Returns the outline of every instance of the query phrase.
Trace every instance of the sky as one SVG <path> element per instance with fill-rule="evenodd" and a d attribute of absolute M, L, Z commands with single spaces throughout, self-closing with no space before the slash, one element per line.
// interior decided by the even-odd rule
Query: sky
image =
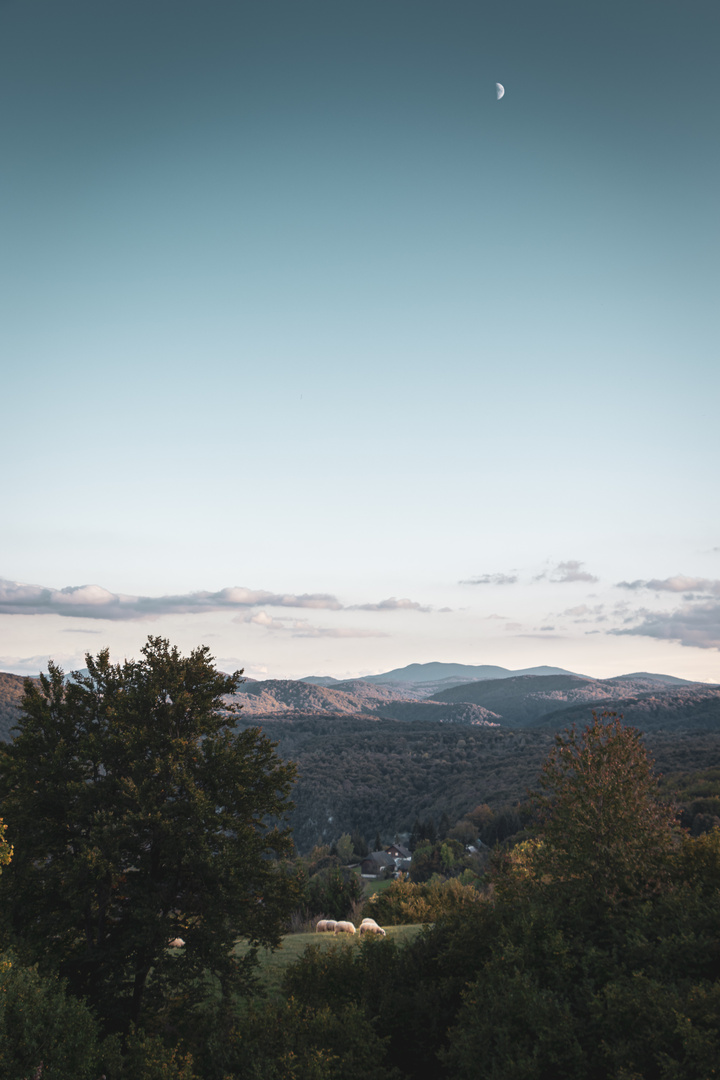
<path fill-rule="evenodd" d="M 599 677 L 643 670 L 720 683 L 720 533 L 718 399 L 720 9 L 714 0 L 603 0 L 502 0 L 0 0 L 0 318 L 2 498 L 0 502 L 0 670 L 35 674 L 52 658 L 69 670 L 106 645 L 115 660 L 136 655 L 149 634 L 165 636 L 185 650 L 205 643 L 223 668 L 262 678 L 363 675 L 434 660 L 521 668 L 544 663 Z"/>

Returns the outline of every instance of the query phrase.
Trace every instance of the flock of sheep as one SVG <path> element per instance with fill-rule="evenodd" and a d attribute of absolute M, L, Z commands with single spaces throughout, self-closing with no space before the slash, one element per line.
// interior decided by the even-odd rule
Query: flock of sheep
<path fill-rule="evenodd" d="M 338 921 L 325 919 L 321 919 L 316 925 L 316 932 L 347 933 L 353 935 L 357 932 L 358 934 L 371 933 L 386 936 L 385 930 L 380 927 L 374 919 L 369 918 L 365 918 L 357 930 L 353 923 L 348 921 Z"/>
<path fill-rule="evenodd" d="M 379 926 L 373 918 L 365 918 L 357 930 L 353 923 L 348 921 L 339 921 L 324 919 L 319 920 L 315 928 L 317 932 L 347 933 L 351 935 L 369 933 L 386 936 L 385 930 Z M 168 943 L 170 948 L 180 948 L 186 943 L 180 938 L 175 938 Z"/>

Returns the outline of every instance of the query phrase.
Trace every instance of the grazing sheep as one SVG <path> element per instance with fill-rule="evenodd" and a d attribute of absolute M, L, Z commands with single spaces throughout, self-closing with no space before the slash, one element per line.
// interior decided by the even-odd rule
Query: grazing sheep
<path fill-rule="evenodd" d="M 337 922 L 334 930 L 334 934 L 343 933 L 347 933 L 353 935 L 356 933 L 356 928 L 352 922 L 344 921 Z"/>
<path fill-rule="evenodd" d="M 385 930 L 380 927 L 374 919 L 364 919 L 359 929 L 359 934 L 370 933 L 378 934 L 384 937 L 386 934 Z"/>
<path fill-rule="evenodd" d="M 318 921 L 316 928 L 316 932 L 322 933 L 323 932 L 333 932 L 337 924 L 335 920 L 322 919 Z"/>

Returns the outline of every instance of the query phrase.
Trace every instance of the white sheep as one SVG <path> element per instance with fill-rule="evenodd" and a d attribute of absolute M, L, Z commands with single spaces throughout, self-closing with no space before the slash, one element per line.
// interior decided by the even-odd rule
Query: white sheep
<path fill-rule="evenodd" d="M 177 937 L 169 941 L 168 946 L 171 948 L 179 948 L 185 946 L 185 942 L 181 937 Z"/>
<path fill-rule="evenodd" d="M 366 918 L 361 924 L 359 931 L 361 935 L 365 933 L 371 933 L 378 934 L 384 937 L 386 934 L 385 930 L 380 927 L 374 919 Z"/>
<path fill-rule="evenodd" d="M 348 921 L 337 921 L 334 931 L 334 934 L 343 933 L 347 933 L 353 935 L 356 933 L 356 929 L 353 923 Z"/>
<path fill-rule="evenodd" d="M 316 928 L 316 932 L 322 933 L 323 932 L 334 932 L 336 925 L 336 921 L 334 920 L 323 919 L 318 921 Z"/>

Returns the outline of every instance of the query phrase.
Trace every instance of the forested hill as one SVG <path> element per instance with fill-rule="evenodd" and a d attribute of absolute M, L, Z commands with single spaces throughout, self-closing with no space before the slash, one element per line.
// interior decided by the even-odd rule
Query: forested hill
<path fill-rule="evenodd" d="M 325 687 L 303 681 L 289 680 L 271 680 L 259 681 L 245 680 L 235 698 L 248 713 L 261 714 L 284 713 L 288 712 L 348 714 L 352 713 L 375 712 L 378 707 L 395 700 L 400 696 L 405 700 L 418 700 L 428 696 L 421 690 L 411 690 L 400 695 L 393 689 L 369 684 L 361 680 L 339 683 L 332 687 Z"/>
<path fill-rule="evenodd" d="M 235 697 L 235 702 L 241 705 L 245 716 L 267 717 L 274 716 L 291 719 L 298 714 L 309 715 L 367 715 L 404 720 L 435 720 L 452 723 L 473 724 L 497 723 L 500 718 L 489 709 L 470 703 L 438 702 L 424 699 L 424 692 L 411 688 L 405 691 L 370 685 L 360 680 L 339 684 L 342 688 L 321 686 L 300 681 L 284 680 L 269 680 L 262 682 L 245 682 Z"/>
<path fill-rule="evenodd" d="M 507 728 L 452 725 L 435 722 L 401 722 L 361 716 L 296 716 L 293 722 L 272 717 L 262 720 L 246 717 L 243 724 L 260 723 L 265 734 L 278 743 L 279 755 L 298 764 L 298 779 L 293 792 L 295 808 L 291 818 L 296 844 L 304 852 L 318 842 L 330 842 L 344 833 L 358 831 L 370 840 L 378 833 L 389 842 L 395 834 L 410 830 L 416 817 L 440 819 L 444 812 L 453 822 L 483 802 L 496 811 L 525 800 L 528 789 L 534 787 L 542 764 L 555 738 L 548 730 L 515 730 Z M 645 741 L 655 757 L 658 770 L 668 776 L 720 765 L 720 729 L 703 733 L 649 732 Z M 581 723 L 591 719 L 587 707 Z"/>
<path fill-rule="evenodd" d="M 655 677 L 640 674 L 605 680 L 591 680 L 573 676 L 523 677 L 478 682 L 444 690 L 434 694 L 434 700 L 457 704 L 462 702 L 473 703 L 495 712 L 504 726 L 525 727 L 540 724 L 557 730 L 576 722 L 581 722 L 588 716 L 588 706 L 601 711 L 606 709 L 622 712 L 627 722 L 642 727 L 699 730 L 712 726 L 720 727 L 720 686 L 700 683 L 668 684 Z"/>
<path fill-rule="evenodd" d="M 438 819 L 445 811 L 453 822 L 483 801 L 496 808 L 522 800 L 533 783 L 554 739 L 546 732 L 525 733 L 488 727 L 470 727 L 433 722 L 383 720 L 364 716 L 302 717 L 290 723 L 270 717 L 260 722 L 264 733 L 277 742 L 279 754 L 298 763 L 298 779 L 293 791 L 295 809 L 291 817 L 295 841 L 302 852 L 319 842 L 331 842 L 343 833 L 358 831 L 371 840 L 378 832 L 389 841 L 398 832 L 409 831 L 416 817 Z"/>
<path fill-rule="evenodd" d="M 720 687 L 711 687 L 694 684 L 686 687 L 674 687 L 660 693 L 651 692 L 635 696 L 626 696 L 596 700 L 593 705 L 596 711 L 617 711 L 622 714 L 625 724 L 636 727 L 643 731 L 667 731 L 679 734 L 689 731 L 705 731 L 720 732 Z M 584 723 L 587 717 L 587 705 L 577 704 L 570 707 L 566 706 L 541 716 L 535 725 L 554 731 L 571 725 Z"/>

